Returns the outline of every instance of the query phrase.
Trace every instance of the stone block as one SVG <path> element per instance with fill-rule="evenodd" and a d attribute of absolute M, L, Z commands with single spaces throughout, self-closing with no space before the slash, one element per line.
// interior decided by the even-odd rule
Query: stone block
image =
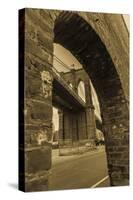
<path fill-rule="evenodd" d="M 25 152 L 26 164 L 26 173 L 31 174 L 35 174 L 35 173 L 50 169 L 51 167 L 51 145 L 45 145 L 45 146 L 38 148 L 32 148 L 28 150 Z"/>

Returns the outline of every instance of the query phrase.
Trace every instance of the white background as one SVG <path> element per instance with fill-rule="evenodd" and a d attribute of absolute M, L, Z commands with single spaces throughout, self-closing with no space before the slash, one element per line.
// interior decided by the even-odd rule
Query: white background
<path fill-rule="evenodd" d="M 48 8 L 80 10 L 85 11 L 107 12 L 122 13 L 127 13 L 131 15 L 131 58 L 133 58 L 132 49 L 132 34 L 133 30 L 132 25 L 133 25 L 132 20 L 133 14 L 131 13 L 133 9 L 132 0 L 69 0 L 7 0 L 1 0 L 0 5 L 0 63 L 0 199 L 4 200 L 8 199 L 19 200 L 24 199 L 28 200 L 57 199 L 93 199 L 104 199 L 109 200 L 113 198 L 123 200 L 128 199 L 132 199 L 133 189 L 133 180 L 132 176 L 133 172 L 133 163 L 131 158 L 131 186 L 129 187 L 119 187 L 111 188 L 93 189 L 73 190 L 65 191 L 43 192 L 31 193 L 24 193 L 16 189 L 17 185 L 18 157 L 18 151 L 17 147 L 18 143 L 18 9 L 25 7 Z M 131 150 L 133 144 L 132 139 L 133 141 L 132 130 L 133 127 L 131 123 L 130 127 L 131 143 Z M 133 77 L 132 63 L 132 59 L 131 59 L 130 72 L 130 77 Z M 131 91 L 131 100 L 130 109 L 133 110 L 132 95 Z M 132 111 L 131 113 L 131 122 L 132 122 Z M 132 79 L 131 81 L 131 90 L 132 88 Z M 131 152 L 131 156 L 132 158 L 132 150 Z"/>

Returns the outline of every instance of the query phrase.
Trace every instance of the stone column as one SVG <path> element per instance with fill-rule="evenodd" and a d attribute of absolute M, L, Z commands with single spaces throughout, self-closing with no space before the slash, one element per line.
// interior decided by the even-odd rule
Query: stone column
<path fill-rule="evenodd" d="M 71 113 L 69 111 L 65 111 L 64 113 L 63 111 L 63 136 L 64 134 L 62 146 L 60 146 L 60 155 L 67 155 L 71 154 L 72 146 L 72 133 L 71 118 L 72 120 L 71 115 Z"/>
<path fill-rule="evenodd" d="M 76 70 L 75 69 L 71 69 L 72 77 L 73 89 L 76 93 L 77 91 L 76 78 Z"/>
<path fill-rule="evenodd" d="M 59 155 L 63 155 L 63 151 L 64 141 L 65 137 L 64 139 L 64 126 L 63 122 L 64 124 L 63 119 L 63 111 L 62 110 L 58 110 L 59 118 Z"/>
<path fill-rule="evenodd" d="M 96 134 L 96 126 L 95 122 L 94 107 L 92 106 L 87 106 L 86 109 L 86 123 L 87 131 L 88 139 L 93 140 L 95 140 Z"/>
<path fill-rule="evenodd" d="M 129 108 L 129 106 L 124 97 L 120 97 L 121 95 L 117 96 L 122 100 L 117 101 L 118 103 L 114 105 L 114 99 L 108 99 L 107 101 L 107 105 L 104 105 L 103 110 L 105 109 L 106 110 L 105 114 L 103 111 L 103 118 L 104 116 L 103 126 L 105 134 L 106 150 L 107 154 L 108 166 L 108 171 L 110 178 L 110 182 L 112 186 L 122 186 L 129 185 L 129 170 L 130 172 L 129 165 L 129 115 L 127 111 Z"/>
<path fill-rule="evenodd" d="M 80 111 L 77 113 L 78 117 L 77 120 L 78 118 L 78 128 L 79 136 L 79 140 L 87 140 L 87 134 L 86 130 L 87 132 L 86 127 L 86 111 L 84 110 L 85 111 Z"/>
<path fill-rule="evenodd" d="M 86 101 L 86 122 L 87 132 L 88 138 L 91 144 L 94 145 L 95 145 L 96 131 L 96 125 L 95 120 L 94 107 L 92 101 L 92 97 L 90 84 L 90 80 L 88 79 L 89 80 L 85 80 L 85 85 Z"/>
<path fill-rule="evenodd" d="M 52 81 L 53 79 L 51 71 L 52 65 L 53 40 L 53 22 L 50 17 L 49 12 L 37 9 L 24 9 L 20 11 L 20 46 L 19 52 L 20 64 L 20 77 L 23 76 L 24 82 L 20 82 L 20 89 L 22 91 L 21 84 L 24 84 L 24 95 L 20 97 L 20 102 L 23 101 L 20 105 L 22 111 L 23 123 L 20 118 L 20 148 L 19 155 L 24 159 L 20 160 L 20 165 L 19 170 L 20 175 L 19 180 L 19 186 L 20 190 L 27 191 L 35 191 L 48 190 L 48 179 L 51 166 L 51 151 L 52 147 L 51 143 L 52 129 Z M 47 32 L 43 29 L 47 28 Z M 21 28 L 21 24 L 25 24 L 22 26 Z"/>
<path fill-rule="evenodd" d="M 59 118 L 59 143 L 63 141 L 64 137 L 63 123 L 63 111 L 62 110 L 58 110 Z"/>

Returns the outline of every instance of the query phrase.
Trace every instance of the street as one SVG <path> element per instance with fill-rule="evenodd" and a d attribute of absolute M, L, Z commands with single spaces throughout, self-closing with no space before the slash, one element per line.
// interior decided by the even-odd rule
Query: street
<path fill-rule="evenodd" d="M 53 161 L 50 179 L 49 182 L 49 190 L 68 189 L 89 188 L 102 187 L 106 187 L 110 185 L 108 176 L 107 167 L 106 154 L 103 147 L 99 151 L 99 149 L 92 152 L 88 152 L 81 155 L 65 156 L 58 156 L 57 151 L 53 153 Z"/>

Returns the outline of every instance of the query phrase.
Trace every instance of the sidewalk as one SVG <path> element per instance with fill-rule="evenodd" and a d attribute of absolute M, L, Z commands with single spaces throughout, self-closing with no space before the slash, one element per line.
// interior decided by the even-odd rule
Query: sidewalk
<path fill-rule="evenodd" d="M 94 150 L 91 150 L 82 154 L 72 155 L 63 156 L 59 156 L 59 149 L 53 149 L 52 152 L 52 165 L 54 165 L 65 162 L 66 161 L 70 161 L 74 159 L 79 159 L 77 158 L 83 157 L 87 155 L 88 156 L 94 155 L 102 152 L 105 152 L 105 146 L 98 146 L 100 147 L 96 147 L 98 148 Z"/>

